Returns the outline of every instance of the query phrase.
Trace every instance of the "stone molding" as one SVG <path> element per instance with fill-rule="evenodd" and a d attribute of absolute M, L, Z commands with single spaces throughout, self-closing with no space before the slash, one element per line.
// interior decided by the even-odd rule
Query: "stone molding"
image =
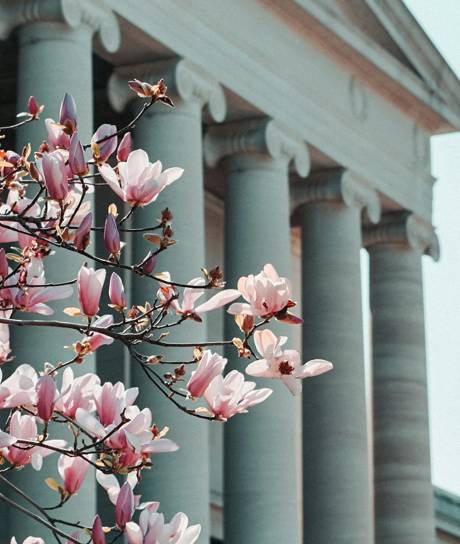
<path fill-rule="evenodd" d="M 433 226 L 418 216 L 407 211 L 384 214 L 379 224 L 365 229 L 363 237 L 365 247 L 370 248 L 386 245 L 392 245 L 412 248 L 432 257 L 437 262 L 440 257 L 440 249 L 438 237 Z"/>
<path fill-rule="evenodd" d="M 364 209 L 370 222 L 376 223 L 380 220 L 381 210 L 380 200 L 377 191 L 367 182 L 349 170 L 338 168 L 314 172 L 305 182 L 294 182 L 291 189 L 293 208 L 295 209 L 304 204 L 319 202 L 342 203 L 350 207 L 355 207 L 359 209 Z"/>
<path fill-rule="evenodd" d="M 168 94 L 174 99 L 175 97 L 185 101 L 197 100 L 201 107 L 207 106 L 213 120 L 219 122 L 224 120 L 226 113 L 226 101 L 222 86 L 211 78 L 200 68 L 187 59 L 176 58 L 157 62 L 117 67 L 111 76 L 108 83 L 108 94 L 109 100 L 114 109 L 119 112 L 123 111 L 129 102 L 137 96 L 132 91 L 127 85 L 127 81 L 136 78 L 143 81 L 154 83 L 163 77 L 168 87 Z"/>
<path fill-rule="evenodd" d="M 120 45 L 120 30 L 117 18 L 111 9 L 106 6 L 102 0 L 15 0 L 0 0 L 0 39 L 7 39 L 14 28 L 35 22 L 52 22 L 61 23 L 72 29 L 76 29 L 81 25 L 87 25 L 99 39 L 103 47 L 110 53 L 116 52 Z"/>
<path fill-rule="evenodd" d="M 268 154 L 273 160 L 283 160 L 290 164 L 292 160 L 298 174 L 304 178 L 308 175 L 310 168 L 310 158 L 308 148 L 305 142 L 273 119 L 266 118 L 257 120 L 227 123 L 221 127 L 210 127 L 204 138 L 204 156 L 206 164 L 213 169 L 225 157 L 241 154 Z"/>

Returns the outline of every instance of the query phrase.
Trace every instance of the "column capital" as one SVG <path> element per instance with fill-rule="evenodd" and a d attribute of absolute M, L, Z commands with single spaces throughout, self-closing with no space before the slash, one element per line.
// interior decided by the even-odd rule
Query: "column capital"
<path fill-rule="evenodd" d="M 292 197 L 292 205 L 293 211 L 301 206 L 305 204 L 317 202 L 342 203 L 350 207 L 355 207 L 360 209 L 364 209 L 370 222 L 375 223 L 379 221 L 381 210 L 380 200 L 377 191 L 366 181 L 351 171 L 343 168 L 338 168 L 314 172 L 305 182 L 301 182 L 293 183 L 291 191 Z"/>
<path fill-rule="evenodd" d="M 275 120 L 268 118 L 254 120 L 228 123 L 220 127 L 210 127 L 204 138 L 204 156 L 206 164 L 212 168 L 216 166 L 220 160 L 233 155 L 260 154 L 268 154 L 272 159 L 283 160 L 290 164 L 292 160 L 299 175 L 303 177 L 307 176 L 310 169 L 310 158 L 308 148 L 305 142 Z"/>
<path fill-rule="evenodd" d="M 1 0 L 0 5 L 1 10 L 0 27 L 0 39 L 6 39 L 14 28 L 35 22 L 57 22 L 67 26 L 72 29 L 76 29 L 81 25 L 87 25 L 98 37 L 103 47 L 109 52 L 115 52 L 120 46 L 120 31 L 118 21 L 112 10 L 101 0 L 17 0 L 13 1 Z"/>
<path fill-rule="evenodd" d="M 418 250 L 423 254 L 431 256 L 435 261 L 439 260 L 440 254 L 439 240 L 434 228 L 432 225 L 416 215 L 406 211 L 394 212 L 384 214 L 379 224 L 366 228 L 363 237 L 365 247 L 370 248 L 381 246 L 390 245 L 398 247 L 407 247 Z"/>
<path fill-rule="evenodd" d="M 168 95 L 187 101 L 197 101 L 201 107 L 207 106 L 212 118 L 217 122 L 222 122 L 226 114 L 226 99 L 221 85 L 206 74 L 204 70 L 187 59 L 175 58 L 155 62 L 117 67 L 109 79 L 108 86 L 108 97 L 113 108 L 118 112 L 123 111 L 129 102 L 136 96 L 127 86 L 127 82 L 134 78 L 144 81 L 153 82 L 163 78 L 168 86 Z"/>

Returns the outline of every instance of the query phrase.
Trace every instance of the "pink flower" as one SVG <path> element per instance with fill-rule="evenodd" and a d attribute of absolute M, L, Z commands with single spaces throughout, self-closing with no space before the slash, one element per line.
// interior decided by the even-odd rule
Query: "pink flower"
<path fill-rule="evenodd" d="M 119 162 L 118 167 L 119 177 L 113 168 L 104 163 L 99 169 L 101 174 L 104 179 L 112 189 L 123 201 L 127 202 L 132 206 L 144 206 L 156 200 L 162 190 L 176 180 L 182 176 L 183 169 L 175 167 L 162 171 L 162 165 L 159 160 L 154 163 L 150 163 L 147 153 L 143 150 L 139 149 L 131 152 L 128 157 L 126 162 Z"/>
<path fill-rule="evenodd" d="M 34 368 L 26 363 L 18 367 L 7 379 L 0 384 L 0 408 L 15 408 L 21 405 L 30 405 L 35 403 L 36 399 L 36 392 L 37 374 Z M 0 369 L 0 380 L 1 382 L 2 373 Z"/>
<path fill-rule="evenodd" d="M 4 432 L 5 431 L 0 431 L 0 448 L 2 448 L 10 446 L 17 442 L 17 438 L 14 437 L 8 433 Z"/>
<path fill-rule="evenodd" d="M 60 394 L 56 400 L 55 406 L 55 410 L 62 413 L 69 418 L 74 419 L 78 408 L 89 411 L 94 410 L 95 406 L 93 395 L 94 388 L 100 384 L 100 379 L 95 373 L 88 373 L 75 378 L 72 369 L 69 367 L 64 369 L 62 376 L 62 381 Z"/>
<path fill-rule="evenodd" d="M 287 313 L 287 309 L 295 305 L 291 299 L 291 285 L 287 279 L 279 276 L 274 267 L 270 264 L 266 264 L 261 272 L 255 276 L 251 275 L 241 277 L 238 282 L 238 289 L 241 294 L 248 303 L 238 303 L 232 304 L 228 310 L 229 314 L 242 314 L 256 316 L 264 318 L 269 318 L 274 316 L 281 320 L 285 320 L 294 323 L 301 323 L 302 320 Z"/>
<path fill-rule="evenodd" d="M 35 470 L 41 470 L 43 458 L 53 453 L 53 450 L 39 446 L 33 446 L 32 448 L 24 449 L 17 447 L 13 445 L 3 450 L 3 454 L 9 463 L 18 467 L 26 465 L 30 463 Z M 30 415 L 22 415 L 19 411 L 15 411 L 11 417 L 9 425 L 9 433 L 18 440 L 33 441 L 37 441 L 37 427 L 35 417 Z M 62 448 L 67 444 L 62 440 L 49 440 L 42 443 L 46 445 L 58 448 Z"/>
<path fill-rule="evenodd" d="M 65 92 L 60 108 L 60 124 L 63 125 L 72 133 L 76 130 L 77 125 L 76 106 L 74 98 L 69 94 Z"/>
<path fill-rule="evenodd" d="M 104 269 L 95 270 L 84 265 L 80 269 L 77 280 L 78 294 L 80 305 L 82 313 L 88 317 L 93 317 L 99 312 L 99 303 L 106 274 L 106 270 Z"/>
<path fill-rule="evenodd" d="M 98 514 L 96 515 L 93 521 L 92 529 L 91 533 L 92 539 L 93 544 L 106 544 L 106 540 L 105 535 L 102 524 L 101 519 Z"/>
<path fill-rule="evenodd" d="M 83 344 L 86 349 L 90 352 L 94 352 L 100 347 L 104 345 L 109 345 L 114 342 L 114 338 L 100 332 L 93 332 L 89 335 L 84 337 L 81 343 Z M 106 314 L 96 319 L 92 324 L 93 327 L 102 328 L 107 328 L 113 324 L 114 320 L 113 316 L 109 314 Z"/>
<path fill-rule="evenodd" d="M 118 274 L 114 272 L 111 276 L 109 286 L 109 296 L 111 303 L 118 311 L 122 311 L 127 305 L 127 301 L 122 280 Z"/>
<path fill-rule="evenodd" d="M 87 459 L 91 460 L 92 456 L 85 458 L 84 456 L 72 457 L 65 455 L 60 455 L 58 463 L 58 471 L 63 481 L 63 486 L 66 493 L 72 495 L 78 492 L 84 480 L 90 465 Z"/>
<path fill-rule="evenodd" d="M 131 485 L 126 481 L 121 488 L 117 500 L 115 510 L 115 518 L 117 526 L 121 529 L 124 529 L 125 525 L 130 521 L 133 515 L 134 511 L 134 498 L 133 491 Z"/>
<path fill-rule="evenodd" d="M 195 320 L 197 321 L 201 321 L 201 314 L 214 310 L 223 306 L 233 301 L 240 296 L 240 291 L 233 289 L 222 290 L 205 302 L 195 307 L 195 304 L 200 297 L 205 293 L 206 289 L 200 289 L 199 285 L 205 285 L 205 280 L 200 277 L 192 279 L 188 284 L 192 287 L 186 287 L 183 293 L 182 304 L 176 304 L 176 313 Z"/>
<path fill-rule="evenodd" d="M 44 287 L 34 287 L 33 284 L 41 284 L 45 283 L 44 275 L 32 278 L 29 282 L 30 286 L 22 290 L 17 290 L 14 300 L 14 304 L 16 309 L 26 312 L 37 313 L 44 315 L 52 315 L 54 311 L 47 303 L 52 301 L 65 299 L 71 296 L 73 292 L 73 288 L 69 285 Z"/>
<path fill-rule="evenodd" d="M 36 388 L 37 392 L 37 410 L 39 417 L 45 421 L 48 421 L 52 417 L 54 409 L 54 405 L 56 394 L 56 385 L 54 380 L 50 375 L 45 375 L 38 379 Z"/>
<path fill-rule="evenodd" d="M 139 391 L 137 387 L 132 388 L 125 390 L 125 385 L 121 382 L 117 382 L 114 386 L 111 382 L 107 382 L 100 386 L 95 386 L 93 392 L 96 408 L 101 424 L 106 427 L 112 424 L 118 425 L 121 421 L 121 414 L 127 407 L 132 405 L 137 397 Z"/>
<path fill-rule="evenodd" d="M 153 271 L 156 265 L 157 260 L 157 256 L 155 255 L 150 251 L 144 259 L 140 265 L 144 274 L 150 275 Z"/>
<path fill-rule="evenodd" d="M 233 369 L 224 379 L 221 374 L 216 376 L 211 382 L 205 392 L 204 397 L 212 414 L 222 421 L 225 421 L 235 415 L 241 413 L 246 413 L 248 408 L 256 405 L 264 401 L 272 394 L 272 390 L 267 388 L 255 389 L 256 383 L 245 381 L 243 374 Z"/>
<path fill-rule="evenodd" d="M 27 110 L 30 115 L 35 119 L 38 119 L 40 114 L 41 114 L 44 109 L 44 105 L 39 105 L 35 97 L 34 96 L 30 96 L 28 100 L 28 105 Z"/>
<path fill-rule="evenodd" d="M 23 542 L 23 544 L 45 544 L 44 540 L 40 538 L 31 536 L 28 536 Z M 15 537 L 12 537 L 10 544 L 17 544 L 17 541 Z"/>
<path fill-rule="evenodd" d="M 169 523 L 165 523 L 163 514 L 157 512 L 159 503 L 152 503 L 149 507 L 145 508 L 140 515 L 139 520 L 139 524 L 131 521 L 126 524 L 125 532 L 128 540 L 128 544 L 152 544 L 156 543 L 173 544 L 196 544 L 201 532 L 201 527 L 199 524 L 190 526 L 188 518 L 184 513 L 180 512 L 174 515 Z"/>
<path fill-rule="evenodd" d="M 45 125 L 47 132 L 48 138 L 48 142 L 52 150 L 53 149 L 63 149 L 68 150 L 70 146 L 70 136 L 63 129 L 63 128 L 52 119 L 49 118 L 45 120 Z"/>
<path fill-rule="evenodd" d="M 54 151 L 51 153 L 44 154 L 42 158 L 42 166 L 44 182 L 49 198 L 60 201 L 64 200 L 69 192 L 69 186 L 67 178 L 67 172 L 65 164 L 65 159 L 60 151 Z"/>
<path fill-rule="evenodd" d="M 107 493 L 109 499 L 112 504 L 116 505 L 119 494 L 121 489 L 120 484 L 117 478 L 112 474 L 107 474 L 100 471 L 96 471 L 96 479 L 99 484 L 104 488 Z M 126 481 L 131 487 L 133 491 L 138 482 L 137 476 L 135 472 L 130 472 L 127 476 Z M 140 495 L 134 495 L 134 502 L 135 506 L 138 506 Z"/>
<path fill-rule="evenodd" d="M 329 362 L 318 358 L 301 365 L 300 355 L 297 350 L 282 350 L 282 346 L 287 342 L 287 337 L 277 337 L 272 331 L 265 329 L 254 332 L 254 338 L 257 350 L 263 358 L 249 364 L 246 369 L 246 373 L 254 377 L 276 378 L 280 379 L 294 396 L 302 391 L 301 379 L 318 376 L 333 369 L 333 365 Z"/>
<path fill-rule="evenodd" d="M 130 132 L 127 132 L 123 137 L 118 147 L 117 154 L 117 161 L 122 162 L 126 162 L 130 153 L 132 149 L 132 137 Z"/>
<path fill-rule="evenodd" d="M 84 218 L 80 225 L 77 229 L 75 233 L 73 242 L 75 247 L 80 251 L 84 251 L 89 244 L 90 240 L 91 227 L 92 223 L 92 214 L 90 211 Z"/>
<path fill-rule="evenodd" d="M 213 353 L 209 350 L 205 350 L 198 364 L 196 369 L 192 374 L 187 384 L 187 388 L 192 397 L 197 398 L 202 396 L 210 383 L 216 376 L 222 373 L 228 361 L 217 353 Z"/>
<path fill-rule="evenodd" d="M 91 143 L 93 151 L 93 156 L 97 164 L 105 163 L 109 158 L 117 148 L 118 139 L 116 135 L 117 130 L 115 125 L 103 124 L 97 130 L 94 134 L 91 140 Z M 101 140 L 105 140 L 98 144 L 97 142 Z"/>
<path fill-rule="evenodd" d="M 9 271 L 8 261 L 6 257 L 5 249 L 4 248 L 0 248 L 0 277 L 4 278 L 8 275 Z"/>
<path fill-rule="evenodd" d="M 85 159 L 84 150 L 79 138 L 77 132 L 73 132 L 70 142 L 69 157 L 68 161 L 71 172 L 74 176 L 83 176 L 89 173 L 89 168 L 87 164 Z"/>
<path fill-rule="evenodd" d="M 109 213 L 106 218 L 104 228 L 104 236 L 103 236 L 105 248 L 109 254 L 115 257 L 118 257 L 121 249 L 120 236 L 115 218 L 112 214 Z"/>
<path fill-rule="evenodd" d="M 10 340 L 9 325 L 1 323 L 0 326 L 0 365 L 4 364 L 11 361 L 13 359 L 10 355 L 11 351 L 10 346 Z"/>

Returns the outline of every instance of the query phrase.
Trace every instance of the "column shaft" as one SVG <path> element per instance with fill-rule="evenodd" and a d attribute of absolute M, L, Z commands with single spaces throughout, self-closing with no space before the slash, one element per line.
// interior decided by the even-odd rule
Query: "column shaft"
<path fill-rule="evenodd" d="M 65 92 L 71 93 L 76 100 L 78 111 L 78 129 L 83 139 L 89 139 L 92 129 L 93 104 L 92 85 L 92 30 L 83 25 L 74 30 L 61 23 L 35 22 L 19 28 L 18 90 L 18 111 L 24 110 L 29 96 L 33 95 L 47 108 L 42 118 L 51 117 L 58 120 L 60 102 Z M 70 345 L 79 337 L 63 330 L 26 328 L 12 331 L 15 364 L 28 363 L 41 370 L 45 361 L 56 362 L 71 354 L 71 350 L 64 350 L 64 345 Z M 12 472 L 14 483 L 27 492 L 41 504 L 51 506 L 58 502 L 58 495 L 47 487 L 44 481 L 47 476 L 57 477 L 56 466 L 59 457 L 55 454 L 46 459 L 41 472 L 35 472 L 29 465 L 25 470 Z M 95 511 L 95 487 L 94 472 L 90 471 L 84 486 L 62 509 L 62 518 L 90 523 Z M 52 282 L 69 280 L 75 278 L 82 261 L 76 256 L 62 250 L 45 260 L 45 272 L 47 281 Z M 51 538 L 49 531 L 29 518 L 10 509 L 9 524 L 6 535 L 16 536 L 19 542 L 29 535 L 40 536 L 47 541 Z M 17 148 L 30 141 L 34 150 L 46 137 L 45 123 L 41 120 L 22 127 L 16 137 Z M 53 303 L 56 319 L 63 319 L 62 309 L 67 306 L 78 306 L 75 294 L 73 298 Z M 78 372 L 94 371 L 94 366 L 87 360 Z"/>
<path fill-rule="evenodd" d="M 370 247 L 370 290 L 372 317 L 373 355 L 373 407 L 374 439 L 376 540 L 377 544 L 432 544 L 434 540 L 433 492 L 430 475 L 429 433 L 422 274 L 420 250 L 382 244 Z"/>
<path fill-rule="evenodd" d="M 280 382 L 259 380 L 259 384 L 274 389 L 274 394 L 260 407 L 255 408 L 247 414 L 233 418 L 225 426 L 224 468 L 224 490 L 225 543 L 232 544 L 278 543 L 282 541 L 294 544 L 299 541 L 299 506 L 297 500 L 298 467 L 296 466 L 294 404 L 293 398 Z M 227 188 L 225 199 L 225 276 L 229 286 L 234 286 L 240 276 L 259 272 L 267 262 L 271 262 L 281 275 L 289 277 L 291 273 L 291 258 L 289 212 L 289 193 L 287 160 L 275 160 L 263 155 L 236 155 L 226 160 Z M 246 361 L 238 360 L 233 349 L 228 349 L 229 367 L 243 371 Z M 237 329 L 232 317 L 226 319 L 226 338 L 236 336 Z M 290 335 L 289 326 L 272 327 L 275 332 Z"/>
<path fill-rule="evenodd" d="M 367 438 L 360 266 L 361 232 L 361 215 L 359 207 L 345 205 L 339 202 L 315 202 L 306 203 L 301 209 L 302 247 L 303 360 L 319 357 L 327 359 L 334 363 L 333 371 L 303 385 L 303 446 L 304 544 L 370 544 L 373 540 L 369 469 L 369 446 Z"/>
<path fill-rule="evenodd" d="M 164 191 L 156 203 L 134 215 L 134 222 L 137 227 L 155 224 L 163 208 L 169 207 L 174 215 L 173 223 L 174 237 L 178 242 L 158 257 L 157 271 L 170 271 L 173 279 L 182 283 L 201 275 L 201 269 L 205 264 L 203 171 L 202 154 L 201 104 L 195 100 L 185 101 L 175 98 L 176 106 L 173 110 L 163 109 L 159 104 L 153 114 L 142 119 L 135 134 L 135 145 L 146 150 L 152 160 L 160 159 L 164 167 L 179 166 L 185 169 L 182 177 Z M 141 369 L 136 365 L 131 367 L 132 383 L 140 387 L 139 405 L 151 407 L 155 422 L 160 427 L 168 425 L 171 430 L 168 436 L 179 443 L 181 449 L 176 453 L 160 455 L 155 459 L 155 468 L 143 475 L 142 490 L 144 496 L 161 502 L 161 510 L 167 517 L 178 511 L 186 512 L 192 523 L 202 523 L 202 542 L 209 540 L 209 504 L 208 423 L 183 413 L 176 408 L 147 382 Z M 204 340 L 206 332 L 206 325 L 188 321 L 171 331 L 170 341 L 187 342 Z M 133 302 L 139 304 L 151 299 L 158 285 L 151 281 L 135 278 L 132 287 Z M 168 349 L 162 353 L 170 360 L 189 360 L 191 355 L 191 349 Z M 152 247 L 140 240 L 133 246 L 134 262 L 140 262 Z M 171 368 L 164 367 L 165 372 Z"/>

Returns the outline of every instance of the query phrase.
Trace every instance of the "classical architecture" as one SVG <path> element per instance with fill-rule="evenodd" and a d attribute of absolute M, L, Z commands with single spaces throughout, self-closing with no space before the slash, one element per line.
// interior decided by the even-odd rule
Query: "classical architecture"
<path fill-rule="evenodd" d="M 163 76 L 175 98 L 176 109 L 155 108 L 137 124 L 136 144 L 167 165 L 183 165 L 186 175 L 163 198 L 175 213 L 175 237 L 187 241 L 165 255 L 160 268 L 174 270 L 181 281 L 192 279 L 203 265 L 223 264 L 228 282 L 271 261 L 283 275 L 293 276 L 305 323 L 293 343 L 303 344 L 304 360 L 317 355 L 334 361 L 335 371 L 304 385 L 303 399 L 295 402 L 281 386 L 264 406 L 223 426 L 205 424 L 180 414 L 143 384 L 140 404 L 150 405 L 159 424 L 169 423 L 182 446 L 177 454 L 157 458 L 157 466 L 142 483 L 144 497 L 160 500 L 165 513 L 182 510 L 203 526 L 201 543 L 252 544 L 432 544 L 435 540 L 435 507 L 430 468 L 421 257 L 438 258 L 439 245 L 431 220 L 434 179 L 430 170 L 430 136 L 460 129 L 460 82 L 400 0 L 0 0 L 0 26 L 2 70 L 1 122 L 11 121 L 16 108 L 23 109 L 30 94 L 36 95 L 52 118 L 65 91 L 72 92 L 78 103 L 80 130 L 88 137 L 100 122 L 126 123 L 139 106 L 125 84 L 132 77 L 153 81 Z M 29 332 L 15 335 L 16 358 L 22 362 L 42 361 L 69 338 L 36 336 Z M 371 376 L 366 387 L 363 321 L 360 256 L 364 247 L 370 256 Z M 108 347 L 96 362 L 103 377 L 138 384 L 143 380 L 119 351 Z M 460 510 L 455 498 L 436 492 L 440 540 L 454 542 Z M 86 521 L 98 505 L 104 516 L 106 495 L 90 480 L 83 491 L 69 504 L 67 512 Z M 6 543 L 11 535 L 39 534 L 29 519 L 0 506 L 0 542 Z M 55 499 L 43 482 L 43 473 L 18 472 L 16 481 L 52 505 Z M 232 322 L 220 316 L 208 322 L 208 336 L 232 335 Z M 17 146 L 30 139 L 35 145 L 43 139 L 42 126 L 31 125 L 18 132 Z M 96 209 L 103 215 L 111 194 L 96 193 Z M 142 303 L 146 284 L 133 282 L 134 301 Z M 182 338 L 197 338 L 193 323 L 181 332 Z M 64 259 L 58 272 L 72 274 L 72 264 Z M 134 255 L 143 255 L 145 248 L 133 247 Z"/>

